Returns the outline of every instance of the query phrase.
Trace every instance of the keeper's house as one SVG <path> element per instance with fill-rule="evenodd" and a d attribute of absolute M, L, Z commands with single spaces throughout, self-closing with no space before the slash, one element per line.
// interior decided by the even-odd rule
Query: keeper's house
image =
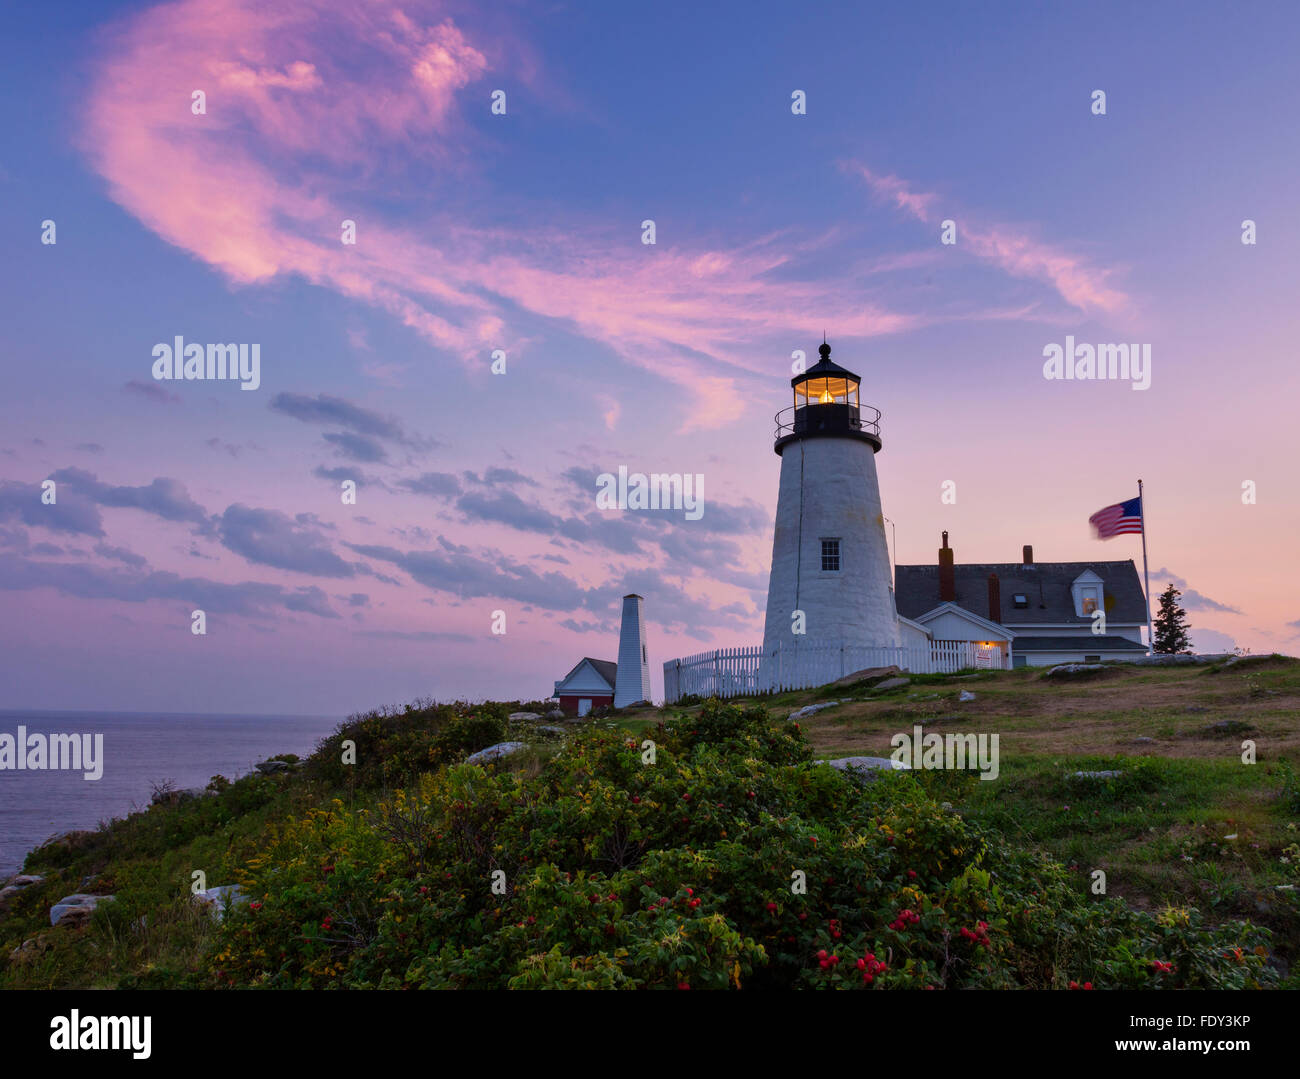
<path fill-rule="evenodd" d="M 555 683 L 553 696 L 559 699 L 559 707 L 568 715 L 585 716 L 594 708 L 612 706 L 614 699 L 618 667 L 616 662 L 585 657 L 562 679 Z"/>
<path fill-rule="evenodd" d="M 1133 561 L 1035 563 L 1032 546 L 1024 546 L 1021 563 L 956 564 L 945 531 L 937 565 L 897 565 L 895 572 L 895 599 L 899 617 L 924 627 L 934 642 L 963 641 L 999 648 L 1015 667 L 1130 659 L 1146 654 L 1141 631 L 1147 624 L 1146 599 Z M 1104 612 L 1104 633 L 1094 633 L 1098 609 Z"/>

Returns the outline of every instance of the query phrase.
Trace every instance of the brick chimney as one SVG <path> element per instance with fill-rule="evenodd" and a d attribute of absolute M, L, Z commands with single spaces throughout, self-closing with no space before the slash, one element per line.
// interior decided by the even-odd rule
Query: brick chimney
<path fill-rule="evenodd" d="M 1001 623 L 1000 583 L 996 573 L 991 573 L 988 578 L 988 596 L 989 618 L 992 622 Z"/>
<path fill-rule="evenodd" d="M 942 536 L 943 547 L 938 551 L 939 559 L 939 596 L 940 602 L 955 602 L 954 551 L 948 546 L 948 531 L 943 531 Z"/>
<path fill-rule="evenodd" d="M 1022 560 L 1024 566 L 1034 566 L 1033 550 L 1032 545 L 1024 545 L 1022 549 Z"/>

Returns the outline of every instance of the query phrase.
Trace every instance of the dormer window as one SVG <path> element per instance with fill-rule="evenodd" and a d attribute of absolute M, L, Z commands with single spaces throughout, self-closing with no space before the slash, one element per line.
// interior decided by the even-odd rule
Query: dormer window
<path fill-rule="evenodd" d="M 1103 605 L 1104 584 L 1101 578 L 1091 570 L 1085 570 L 1072 584 L 1071 588 L 1076 616 L 1083 618 L 1091 618 Z"/>

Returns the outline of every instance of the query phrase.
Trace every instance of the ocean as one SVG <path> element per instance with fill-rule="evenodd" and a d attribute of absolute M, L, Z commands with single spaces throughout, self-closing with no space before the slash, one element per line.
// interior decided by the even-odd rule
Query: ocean
<path fill-rule="evenodd" d="M 0 769 L 0 881 L 19 870 L 26 854 L 51 836 L 71 830 L 95 828 L 100 822 L 149 805 L 154 785 L 169 780 L 178 788 L 205 786 L 212 776 L 220 774 L 232 780 L 253 770 L 256 763 L 283 752 L 305 756 L 343 721 L 341 716 L 301 716 L 67 712 L 0 710 L 0 734 L 16 738 L 20 724 L 29 734 L 102 735 L 102 777 L 88 782 L 81 771 Z"/>

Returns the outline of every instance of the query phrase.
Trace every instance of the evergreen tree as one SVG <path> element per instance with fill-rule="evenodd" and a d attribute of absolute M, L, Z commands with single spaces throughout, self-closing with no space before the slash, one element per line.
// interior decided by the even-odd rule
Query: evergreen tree
<path fill-rule="evenodd" d="M 1178 602 L 1182 594 L 1170 583 L 1159 598 L 1159 611 L 1155 620 L 1154 631 L 1154 653 L 1177 653 L 1190 651 L 1190 642 L 1185 612 Z"/>

